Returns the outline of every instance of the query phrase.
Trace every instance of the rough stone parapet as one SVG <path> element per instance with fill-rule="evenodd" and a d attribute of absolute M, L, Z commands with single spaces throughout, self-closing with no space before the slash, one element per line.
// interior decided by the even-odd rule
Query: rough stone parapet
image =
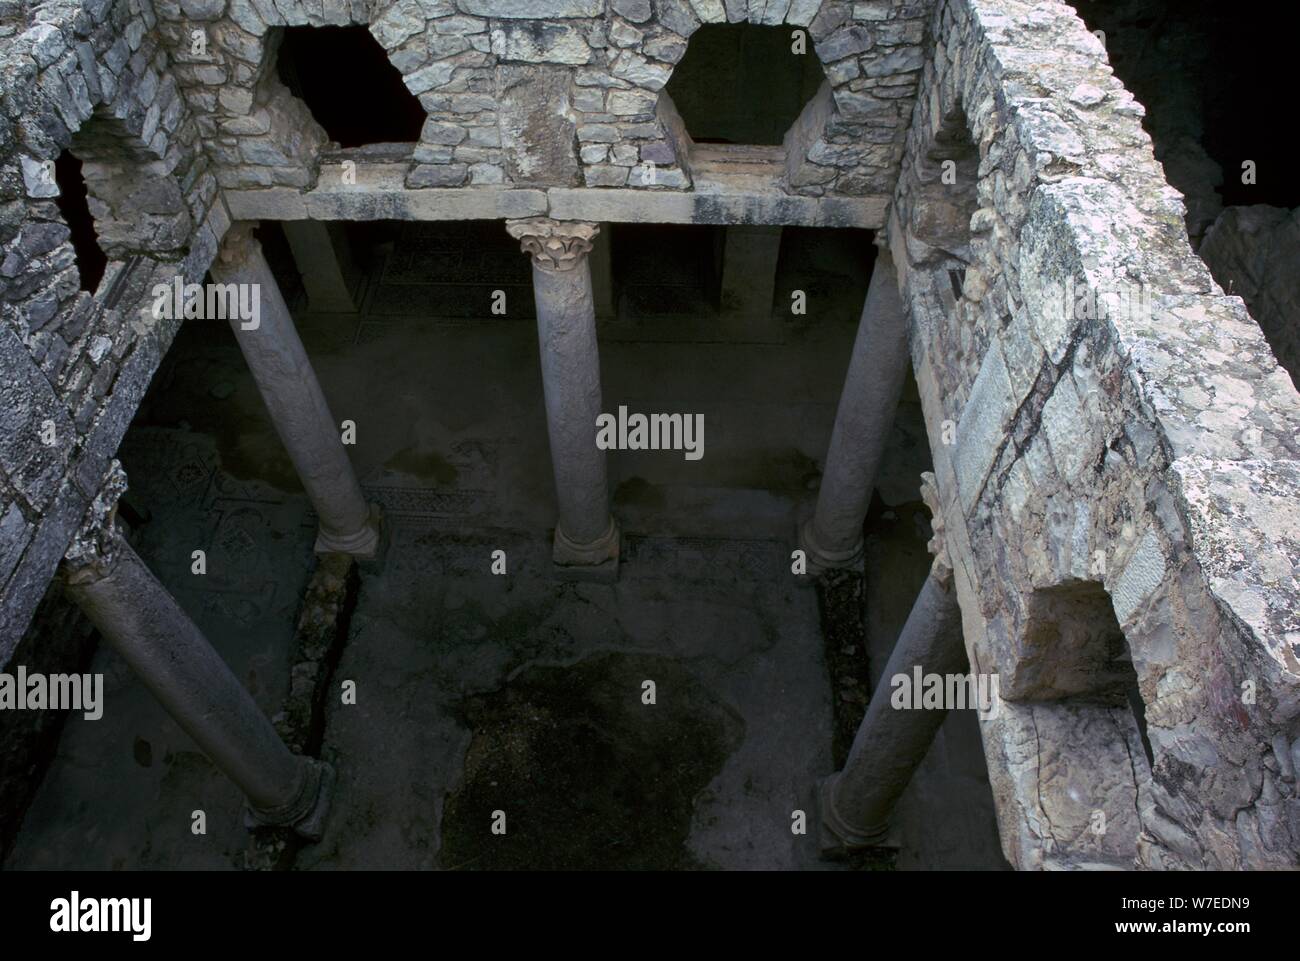
<path fill-rule="evenodd" d="M 0 224 L 0 403 L 6 411 L 0 468 L 0 663 L 12 652 L 66 549 L 176 328 L 176 321 L 151 315 L 152 287 L 181 275 L 187 282 L 201 279 L 227 223 L 213 166 L 201 145 L 202 131 L 188 110 L 172 56 L 159 40 L 157 19 L 151 4 L 90 0 L 84 3 L 42 3 L 37 18 L 6 22 L 0 40 Z M 107 267 L 95 293 L 83 290 L 69 233 L 54 199 L 59 195 L 52 164 L 65 148 L 80 158 Z"/>
<path fill-rule="evenodd" d="M 1182 199 L 1167 183 L 1140 122 L 1143 110 L 1112 75 L 1100 43 L 1067 6 L 1004 0 L 946 0 L 933 18 L 934 54 L 923 73 L 891 221 L 890 239 L 913 315 L 912 343 L 972 667 L 1000 672 L 1009 702 L 982 725 L 1005 853 L 1016 866 L 1293 867 L 1300 852 L 1300 800 L 1278 753 L 1299 740 L 1300 589 L 1294 568 L 1300 525 L 1297 473 L 1300 398 L 1239 299 L 1224 295 L 1187 243 Z M 1082 625 L 1110 644 L 1122 638 L 1138 681 L 1142 713 L 1062 693 L 1063 678 L 1033 673 L 1057 652 L 1051 639 Z M 1066 686 L 1084 695 L 1092 682 L 1085 673 Z M 1152 764 L 1143 756 L 1142 723 L 1152 751 Z"/>

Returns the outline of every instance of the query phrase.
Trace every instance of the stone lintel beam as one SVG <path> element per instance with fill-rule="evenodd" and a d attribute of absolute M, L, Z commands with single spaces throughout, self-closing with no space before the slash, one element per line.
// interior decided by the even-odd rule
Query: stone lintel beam
<path fill-rule="evenodd" d="M 224 197 L 235 220 L 387 220 L 442 221 L 544 217 L 591 222 L 850 227 L 877 230 L 884 225 L 890 200 L 887 195 L 860 197 L 810 197 L 787 194 L 775 179 L 720 175 L 697 178 L 695 190 L 563 187 L 544 188 L 491 186 L 409 189 L 403 184 L 409 163 L 357 162 L 355 184 L 343 182 L 341 166 L 323 163 L 317 185 L 307 190 L 284 187 L 224 191 Z"/>
<path fill-rule="evenodd" d="M 242 790 L 247 799 L 246 819 L 249 826 L 287 825 L 306 838 L 320 838 L 329 806 L 334 773 L 326 763 L 291 753 L 254 700 L 198 628 L 130 546 L 116 526 L 116 503 L 126 486 L 125 474 L 114 460 L 101 491 L 92 504 L 60 567 L 66 592 L 173 719 L 190 736 L 209 759 Z"/>

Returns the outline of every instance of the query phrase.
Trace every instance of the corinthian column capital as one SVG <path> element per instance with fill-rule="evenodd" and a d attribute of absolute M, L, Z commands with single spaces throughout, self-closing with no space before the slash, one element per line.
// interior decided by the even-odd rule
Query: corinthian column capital
<path fill-rule="evenodd" d="M 91 502 L 64 557 L 64 574 L 69 583 L 102 578 L 114 565 L 119 549 L 123 542 L 116 526 L 116 517 L 118 501 L 127 488 L 127 477 L 119 462 L 115 459 L 110 462 L 98 493 Z"/>
<path fill-rule="evenodd" d="M 227 231 L 220 244 L 217 257 L 221 266 L 230 269 L 234 269 L 247 262 L 251 256 L 260 251 L 260 244 L 253 235 L 255 224 L 241 221 L 233 224 Z"/>
<path fill-rule="evenodd" d="M 593 241 L 599 230 L 599 224 L 576 221 L 559 221 L 542 217 L 507 221 L 506 228 L 510 235 L 520 241 L 522 250 L 531 256 L 534 266 L 545 270 L 564 271 L 575 269 L 592 249 Z"/>
<path fill-rule="evenodd" d="M 931 514 L 931 524 L 933 535 L 927 545 L 927 550 L 934 555 L 931 571 L 931 575 L 946 591 L 951 584 L 953 572 L 946 544 L 945 528 L 935 473 L 927 472 L 921 474 L 921 496 Z"/>

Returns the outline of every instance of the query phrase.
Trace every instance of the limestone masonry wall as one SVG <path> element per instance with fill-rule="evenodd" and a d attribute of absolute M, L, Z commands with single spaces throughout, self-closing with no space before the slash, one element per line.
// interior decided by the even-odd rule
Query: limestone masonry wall
<path fill-rule="evenodd" d="M 999 672 L 1005 702 L 982 729 L 1006 855 L 1017 867 L 1295 867 L 1300 850 L 1296 763 L 1300 753 L 1300 461 L 1300 398 L 1239 298 L 1224 295 L 1188 244 L 1181 196 L 1168 185 L 1140 123 L 1143 110 L 1113 77 L 1100 43 L 1065 4 L 993 0 L 945 0 L 935 14 L 935 56 L 925 67 L 891 219 L 890 240 L 912 314 L 912 349 L 934 456 L 973 670 Z M 1135 711 L 1112 694 L 1129 656 L 1142 700 Z M 1138 715 L 1144 714 L 1153 762 L 1144 753 Z"/>
<path fill-rule="evenodd" d="M 174 323 L 141 316 L 152 286 L 183 273 L 187 280 L 201 280 L 226 224 L 216 182 L 179 89 L 168 54 L 158 41 L 152 7 L 137 0 L 88 0 L 84 3 L 48 3 L 25 13 L 18 4 L 0 3 L 0 338 L 0 622 L 0 664 L 12 653 L 87 507 L 174 332 Z M 82 290 L 68 230 L 57 207 L 52 161 L 69 145 L 83 161 L 91 208 L 109 264 L 95 295 Z"/>
<path fill-rule="evenodd" d="M 418 144 L 400 156 L 411 161 L 405 184 L 412 188 L 484 185 L 624 187 L 677 190 L 691 187 L 688 138 L 663 90 L 695 30 L 707 23 L 743 22 L 807 31 L 809 55 L 821 58 L 828 82 L 787 136 L 786 188 L 808 195 L 887 193 L 893 186 L 918 72 L 924 59 L 925 22 L 934 0 L 725 0 L 411 0 L 383 3 L 348 0 L 155 0 L 159 33 L 176 59 L 175 74 L 210 148 L 223 187 L 305 186 L 314 183 L 326 134 L 275 76 L 274 55 L 283 26 L 366 24 L 429 115 Z M 193 32 L 205 31 L 202 53 L 194 53 Z"/>

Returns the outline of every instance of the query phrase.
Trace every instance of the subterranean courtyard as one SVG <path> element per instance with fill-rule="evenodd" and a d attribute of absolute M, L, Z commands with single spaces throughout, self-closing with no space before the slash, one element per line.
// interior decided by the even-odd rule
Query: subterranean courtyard
<path fill-rule="evenodd" d="M 1156 0 L 75 0 L 0 3 L 0 525 L 0 866 L 9 870 L 1038 870 L 1293 869 L 1300 865 L 1300 208 L 1285 137 L 1243 61 L 1282 63 L 1293 12 L 1264 30 L 1218 5 Z"/>

